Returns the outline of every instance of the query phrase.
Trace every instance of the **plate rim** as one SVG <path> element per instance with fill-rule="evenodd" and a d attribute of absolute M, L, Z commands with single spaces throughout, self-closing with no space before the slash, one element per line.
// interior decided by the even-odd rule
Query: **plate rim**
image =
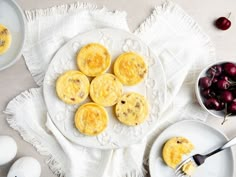
<path fill-rule="evenodd" d="M 129 31 L 123 29 L 107 27 L 103 27 L 105 28 L 98 28 L 89 30 L 78 34 L 68 41 L 58 49 L 58 50 L 53 57 L 53 58 L 58 55 L 59 51 L 64 48 L 65 48 L 68 43 L 72 41 L 79 35 L 81 35 L 92 32 L 92 31 L 103 30 L 117 30 L 123 32 L 128 33 L 128 34 L 133 36 L 139 40 L 145 45 L 149 48 L 150 51 L 152 51 L 152 50 L 140 37 Z M 93 145 L 89 146 L 86 147 L 91 148 L 97 148 L 103 150 L 109 150 L 123 148 L 129 147 L 135 143 L 132 143 L 127 145 L 119 147 L 105 147 L 107 146 L 102 147 L 98 147 Z M 57 126 L 53 119 L 50 117 L 52 117 L 48 111 L 48 114 L 51 119 L 56 127 L 62 134 L 64 136 L 69 140 L 72 142 L 76 143 L 75 144 L 83 146 L 83 145 L 76 142 L 66 137 L 62 132 Z M 163 79 L 165 83 L 164 90 L 165 90 L 164 99 L 164 103 L 166 103 L 167 91 L 167 80 L 165 76 Z M 155 129 L 156 127 L 154 126 L 151 131 L 148 132 L 142 139 L 137 141 L 136 143 L 137 143 L 141 141 L 146 137 L 150 135 Z M 44 86 L 46 81 L 44 79 L 43 84 L 43 95 L 45 98 L 45 88 Z M 164 69 L 163 65 L 160 59 L 161 67 L 161 69 L 164 74 Z M 153 55 L 157 58 L 158 58 L 158 56 L 152 52 Z M 50 65 L 53 60 L 52 58 L 49 65 Z M 48 68 L 46 72 L 45 76 L 47 74 L 48 70 Z M 46 105 L 47 107 L 47 104 L 45 100 Z M 161 119 L 161 117 L 158 118 Z"/>
<path fill-rule="evenodd" d="M 152 162 L 151 161 L 152 157 L 151 157 L 154 152 L 155 148 L 154 149 L 156 142 L 157 144 L 157 141 L 162 134 L 168 130 L 170 130 L 172 127 L 178 125 L 176 124 L 186 123 L 184 122 L 198 123 L 208 127 L 209 128 L 210 128 L 215 131 L 219 133 L 228 141 L 229 139 L 226 135 L 225 133 L 220 130 L 219 130 L 216 128 L 207 124 L 207 123 L 200 120 L 196 120 L 184 119 L 186 120 L 182 120 L 174 123 L 166 128 L 158 135 L 154 141 L 154 143 L 153 143 L 148 157 L 149 161 L 148 166 L 149 164 L 149 168 L 150 176 L 153 177 L 154 177 L 154 175 L 152 171 L 153 167 L 151 168 L 152 164 L 151 166 Z M 228 150 L 229 150 L 232 157 L 232 164 L 234 167 L 235 161 L 235 157 L 234 159 L 232 148 L 228 148 Z M 235 172 L 234 168 L 232 168 L 232 176 L 229 177 L 233 177 Z"/>
<path fill-rule="evenodd" d="M 2 67 L 0 67 L 0 71 L 2 71 L 10 67 L 16 63 L 20 58 L 22 54 L 23 48 L 25 44 L 26 36 L 26 18 L 23 12 L 23 10 L 19 4 L 14 0 L 6 0 L 8 4 L 9 3 L 12 3 L 14 6 L 15 4 L 15 6 L 21 15 L 20 17 L 21 17 L 23 25 L 22 28 L 23 26 L 23 39 L 21 44 L 20 47 L 19 51 L 14 59 L 12 59 L 12 61 L 6 65 L 5 65 Z"/>

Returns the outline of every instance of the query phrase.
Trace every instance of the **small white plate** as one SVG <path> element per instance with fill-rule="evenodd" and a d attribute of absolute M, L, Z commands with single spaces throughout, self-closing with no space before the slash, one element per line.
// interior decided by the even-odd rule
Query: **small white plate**
<path fill-rule="evenodd" d="M 160 113 L 165 103 L 166 87 L 166 82 L 163 68 L 159 58 L 155 56 L 149 48 L 139 39 L 134 35 L 125 31 L 116 29 L 107 28 L 103 29 L 98 29 L 78 35 L 62 47 L 53 58 L 46 73 L 43 86 L 45 102 L 47 106 L 49 114 L 57 127 L 62 133 L 66 137 L 70 140 L 82 146 L 104 149 L 111 149 L 125 147 L 140 141 L 150 133 L 157 125 L 159 123 Z M 114 114 L 114 107 L 106 107 L 109 117 L 109 123 L 107 129 L 97 136 L 86 136 L 80 133 L 74 126 L 74 115 L 77 109 L 81 105 L 68 105 L 61 101 L 58 97 L 55 90 L 56 79 L 63 73 L 68 70 L 78 70 L 76 63 L 76 56 L 79 49 L 87 44 L 93 42 L 97 42 L 103 44 L 109 51 L 112 57 L 112 62 L 111 66 L 107 72 L 112 73 L 114 61 L 121 54 L 125 52 L 132 51 L 136 52 L 143 56 L 148 66 L 148 71 L 144 80 L 140 83 L 134 86 L 124 86 L 123 88 L 124 92 L 137 92 L 146 97 L 149 104 L 149 115 L 146 121 L 137 126 L 126 126 L 118 121 Z M 83 104 L 92 100 L 88 98 Z"/>
<path fill-rule="evenodd" d="M 24 43 L 25 39 L 25 22 L 24 15 L 21 9 L 17 3 L 13 0 L 0 0 L 0 24 L 1 24 L 7 27 L 11 33 L 12 37 L 12 42 L 10 47 L 7 52 L 2 55 L 0 55 L 0 70 L 6 69 L 7 68 L 14 64 L 20 57 Z"/>
<path fill-rule="evenodd" d="M 215 149 L 227 142 L 227 139 L 225 135 L 217 130 L 203 123 L 198 121 L 187 120 L 176 123 L 172 125 L 162 132 L 160 136 L 155 141 L 150 153 L 149 161 L 150 171 L 151 177 L 175 177 L 174 170 L 167 166 L 162 159 L 162 148 L 165 142 L 169 139 L 176 136 L 183 136 L 190 140 L 194 144 L 195 148 L 189 156 L 193 155 L 197 153 L 203 154 Z M 193 176 L 191 177 L 232 177 L 234 169 L 233 170 L 234 165 L 234 161 L 231 149 L 227 149 L 207 159 L 203 165 L 197 168 Z"/>

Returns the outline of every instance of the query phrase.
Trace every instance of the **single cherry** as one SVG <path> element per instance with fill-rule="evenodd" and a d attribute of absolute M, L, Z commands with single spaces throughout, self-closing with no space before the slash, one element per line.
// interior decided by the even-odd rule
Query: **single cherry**
<path fill-rule="evenodd" d="M 228 30 L 226 29 L 230 28 L 231 24 L 231 21 L 227 18 L 225 17 L 222 17 L 218 18 L 215 22 L 215 26 L 220 29 L 223 30 Z"/>
<path fill-rule="evenodd" d="M 221 75 L 222 71 L 222 66 L 220 65 L 214 65 L 207 70 L 207 75 L 210 77 L 215 77 L 216 75 L 216 77 Z"/>
<path fill-rule="evenodd" d="M 201 89 L 205 89 L 210 87 L 212 83 L 211 78 L 207 77 L 202 77 L 201 79 L 200 77 L 199 84 L 199 85 Z"/>
<path fill-rule="evenodd" d="M 236 114 L 236 102 L 233 102 L 230 104 L 229 105 L 227 108 L 227 113 Z"/>
<path fill-rule="evenodd" d="M 228 74 L 228 75 L 233 77 L 236 76 L 236 65 L 232 63 L 228 62 L 229 63 L 225 63 L 223 67 L 226 74 Z"/>
<path fill-rule="evenodd" d="M 221 107 L 219 106 L 221 106 L 219 101 L 217 99 L 213 98 L 208 98 L 210 99 L 205 100 L 204 105 L 207 107 L 205 108 L 212 110 L 210 109 L 217 110 Z"/>
<path fill-rule="evenodd" d="M 208 88 L 204 90 L 201 90 L 201 94 L 204 98 L 208 99 L 209 98 L 214 98 L 216 95 L 216 93 L 212 90 Z"/>
<path fill-rule="evenodd" d="M 226 90 L 226 91 L 221 92 L 220 96 L 220 100 L 223 102 L 227 103 L 232 101 L 234 99 L 233 95 L 230 91 Z"/>
<path fill-rule="evenodd" d="M 220 104 L 220 105 L 217 109 L 217 111 L 221 111 L 225 109 L 225 105 L 227 105 L 225 103 L 221 101 Z"/>
<path fill-rule="evenodd" d="M 217 88 L 221 90 L 226 90 L 230 87 L 230 83 L 228 81 L 224 80 L 222 80 L 222 79 L 218 81 L 217 84 Z"/>

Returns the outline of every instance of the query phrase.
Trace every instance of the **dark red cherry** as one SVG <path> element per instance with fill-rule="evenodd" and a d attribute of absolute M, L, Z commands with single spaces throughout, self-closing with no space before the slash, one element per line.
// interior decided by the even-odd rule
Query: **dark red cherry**
<path fill-rule="evenodd" d="M 228 30 L 226 29 L 230 28 L 231 24 L 231 22 L 228 18 L 224 17 L 222 17 L 218 18 L 215 22 L 215 26 L 220 29 L 223 30 Z"/>
<path fill-rule="evenodd" d="M 223 67 L 224 68 L 224 72 L 228 75 L 233 77 L 236 76 L 236 65 L 232 63 L 225 63 Z"/>
<path fill-rule="evenodd" d="M 226 90 L 226 91 L 221 92 L 220 96 L 220 100 L 223 102 L 227 103 L 232 101 L 233 99 L 233 95 L 230 91 Z"/>
<path fill-rule="evenodd" d="M 218 81 L 217 84 L 217 88 L 222 90 L 226 90 L 230 87 L 230 83 L 228 81 L 224 80 L 222 80 L 222 79 Z"/>
<path fill-rule="evenodd" d="M 207 70 L 207 75 L 210 77 L 215 77 L 216 75 L 216 77 L 220 76 L 220 75 L 222 72 L 222 66 L 220 65 L 214 65 Z"/>
<path fill-rule="evenodd" d="M 204 105 L 207 107 L 205 108 L 212 110 L 210 109 L 217 110 L 220 108 L 220 104 L 218 100 L 214 98 L 211 98 L 207 99 L 204 103 Z"/>
<path fill-rule="evenodd" d="M 221 101 L 220 104 L 220 105 L 217 109 L 217 111 L 220 111 L 225 109 L 225 103 Z"/>
<path fill-rule="evenodd" d="M 227 113 L 229 113 L 236 114 L 236 102 L 234 102 L 230 103 L 227 107 Z"/>
<path fill-rule="evenodd" d="M 199 84 L 199 85 L 201 89 L 205 89 L 210 87 L 212 83 L 211 78 L 207 77 L 202 77 L 201 79 L 200 77 Z"/>
<path fill-rule="evenodd" d="M 216 95 L 214 91 L 209 88 L 208 88 L 204 90 L 201 90 L 201 94 L 204 98 L 208 99 L 209 98 L 215 97 Z"/>

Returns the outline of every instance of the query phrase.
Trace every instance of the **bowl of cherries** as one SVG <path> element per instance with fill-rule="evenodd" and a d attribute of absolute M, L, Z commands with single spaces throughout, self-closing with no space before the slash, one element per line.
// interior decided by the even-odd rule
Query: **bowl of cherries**
<path fill-rule="evenodd" d="M 204 109 L 212 115 L 222 119 L 222 125 L 229 117 L 236 117 L 236 62 L 230 61 L 223 61 L 216 63 L 212 64 L 201 71 L 198 77 L 195 88 L 197 98 L 199 103 L 202 107 Z"/>

